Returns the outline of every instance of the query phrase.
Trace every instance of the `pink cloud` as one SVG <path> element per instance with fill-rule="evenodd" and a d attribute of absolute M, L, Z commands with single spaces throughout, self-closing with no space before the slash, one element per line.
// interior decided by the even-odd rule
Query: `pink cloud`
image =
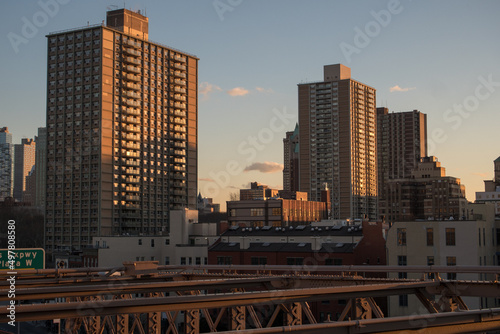
<path fill-rule="evenodd" d="M 413 87 L 403 88 L 398 85 L 394 85 L 396 86 L 390 87 L 390 92 L 405 92 L 416 89 L 416 87 Z"/>
<path fill-rule="evenodd" d="M 242 87 L 235 87 L 235 88 L 228 90 L 227 93 L 231 96 L 243 96 L 248 94 L 249 92 L 248 90 Z"/>

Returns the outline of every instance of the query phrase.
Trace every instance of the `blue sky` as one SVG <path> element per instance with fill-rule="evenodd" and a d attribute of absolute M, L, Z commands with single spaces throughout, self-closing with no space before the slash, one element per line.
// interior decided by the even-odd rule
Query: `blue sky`
<path fill-rule="evenodd" d="M 199 189 L 203 195 L 212 197 L 224 207 L 229 194 L 256 180 L 277 188 L 282 187 L 283 139 L 286 131 L 293 130 L 297 117 L 297 83 L 321 80 L 323 65 L 338 63 L 351 67 L 352 77 L 377 89 L 377 106 L 386 106 L 392 111 L 420 110 L 428 115 L 429 149 L 442 163 L 449 175 L 461 178 L 466 187 L 468 200 L 474 201 L 476 191 L 483 191 L 483 180 L 493 178 L 493 160 L 500 156 L 500 47 L 498 39 L 500 28 L 500 1 L 393 1 L 205 0 L 133 1 L 125 1 L 125 8 L 145 10 L 149 19 L 150 39 L 199 56 Z M 123 1 L 40 0 L 36 1 L 5 1 L 1 3 L 0 22 L 2 41 L 0 75 L 0 126 L 8 126 L 17 143 L 23 137 L 34 137 L 38 127 L 45 125 L 46 60 L 46 35 L 51 32 L 101 23 L 109 6 L 123 7 Z M 22 30 L 26 22 L 35 23 L 35 31 Z"/>

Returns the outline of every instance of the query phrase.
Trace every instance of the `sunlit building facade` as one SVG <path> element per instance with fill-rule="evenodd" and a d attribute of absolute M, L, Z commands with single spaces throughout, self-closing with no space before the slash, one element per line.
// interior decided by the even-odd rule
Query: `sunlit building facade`
<path fill-rule="evenodd" d="M 308 192 L 310 201 L 320 201 L 321 191 L 329 188 L 331 195 L 331 215 L 333 219 L 350 218 L 363 218 L 367 216 L 371 219 L 377 219 L 377 131 L 375 99 L 375 89 L 351 78 L 350 68 L 340 64 L 324 66 L 324 80 L 320 82 L 298 84 L 299 136 L 299 190 Z"/>
<path fill-rule="evenodd" d="M 36 175 L 35 198 L 35 206 L 42 208 L 45 206 L 46 186 L 46 163 L 47 155 L 46 157 L 47 149 L 47 130 L 44 126 L 38 129 L 38 134 L 36 140 L 35 164 L 36 168 L 35 171 Z"/>
<path fill-rule="evenodd" d="M 20 144 L 14 144 L 14 183 L 13 196 L 17 201 L 22 202 L 24 199 L 24 193 L 27 189 L 26 184 L 27 184 L 26 179 L 30 174 L 35 163 L 36 142 L 32 139 L 27 138 L 23 138 Z"/>
<path fill-rule="evenodd" d="M 197 181 L 197 66 L 198 58 L 189 54 L 148 40 L 148 18 L 137 12 L 121 9 L 107 12 L 107 24 L 48 34 L 47 142 L 46 211 L 45 244 L 47 252 L 79 249 L 91 243 L 94 236 L 147 234 L 169 235 L 169 210 L 188 208 L 196 209 Z"/>

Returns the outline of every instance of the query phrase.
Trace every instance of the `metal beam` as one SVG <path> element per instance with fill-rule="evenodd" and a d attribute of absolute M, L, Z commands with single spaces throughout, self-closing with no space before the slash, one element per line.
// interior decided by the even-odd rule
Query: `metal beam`
<path fill-rule="evenodd" d="M 230 331 L 224 333 L 231 334 L 263 334 L 289 332 L 308 333 L 313 334 L 315 333 L 322 334 L 326 332 L 331 332 L 336 334 L 367 333 L 389 334 L 390 333 L 424 333 L 428 334 L 459 333 L 470 333 L 496 330 L 500 329 L 500 308 L 495 309 L 479 310 L 470 311 L 419 315 L 387 318 L 378 318 L 363 320 L 345 321 L 329 322 L 318 324 L 309 324 L 298 326 L 285 326 L 239 331 Z"/>
<path fill-rule="evenodd" d="M 313 266 L 259 265 L 182 265 L 163 265 L 150 268 L 148 273 L 170 272 L 172 274 L 178 274 L 181 272 L 194 271 L 200 273 L 205 273 L 209 271 L 217 272 L 234 272 L 238 271 L 253 272 L 265 273 L 269 274 L 279 272 L 297 273 L 302 272 L 345 272 L 349 273 L 378 272 L 400 272 L 401 268 L 397 266 L 362 265 L 340 266 Z M 103 273 L 125 272 L 126 267 L 101 267 L 99 268 L 83 268 L 61 269 L 31 269 L 23 270 L 23 275 L 29 276 L 33 275 L 51 277 L 82 277 L 99 276 L 104 277 Z M 500 266 L 405 266 L 405 272 L 418 273 L 480 273 L 500 275 Z M 0 276 L 10 276 L 5 272 L 0 272 Z"/>
<path fill-rule="evenodd" d="M 94 315 L 97 307 L 100 315 L 106 315 L 124 313 L 145 313 L 159 310 L 166 311 L 172 311 L 251 305 L 256 305 L 268 303 L 275 304 L 281 304 L 289 302 L 311 301 L 329 299 L 365 298 L 405 294 L 413 294 L 419 289 L 440 284 L 437 282 L 418 282 L 339 287 L 280 290 L 275 290 L 260 292 L 242 292 L 220 295 L 215 294 L 199 295 L 186 295 L 171 297 L 124 299 L 91 301 L 77 303 L 31 305 L 21 305 L 16 308 L 16 321 L 44 320 L 58 318 L 67 318 Z M 0 322 L 7 322 L 7 315 L 9 311 L 6 306 L 0 308 Z"/>

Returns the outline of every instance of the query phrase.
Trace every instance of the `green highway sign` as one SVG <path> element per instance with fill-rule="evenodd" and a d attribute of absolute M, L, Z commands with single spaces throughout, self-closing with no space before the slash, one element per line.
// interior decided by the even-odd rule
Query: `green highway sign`
<path fill-rule="evenodd" d="M 44 249 L 38 248 L 25 248 L 21 249 L 10 250 L 4 249 L 0 249 L 0 270 L 8 270 L 12 271 L 26 269 L 45 269 L 45 253 Z M 9 251 L 12 256 L 12 251 L 14 254 L 14 262 L 9 262 Z M 13 269 L 10 265 L 14 264 Z"/>

